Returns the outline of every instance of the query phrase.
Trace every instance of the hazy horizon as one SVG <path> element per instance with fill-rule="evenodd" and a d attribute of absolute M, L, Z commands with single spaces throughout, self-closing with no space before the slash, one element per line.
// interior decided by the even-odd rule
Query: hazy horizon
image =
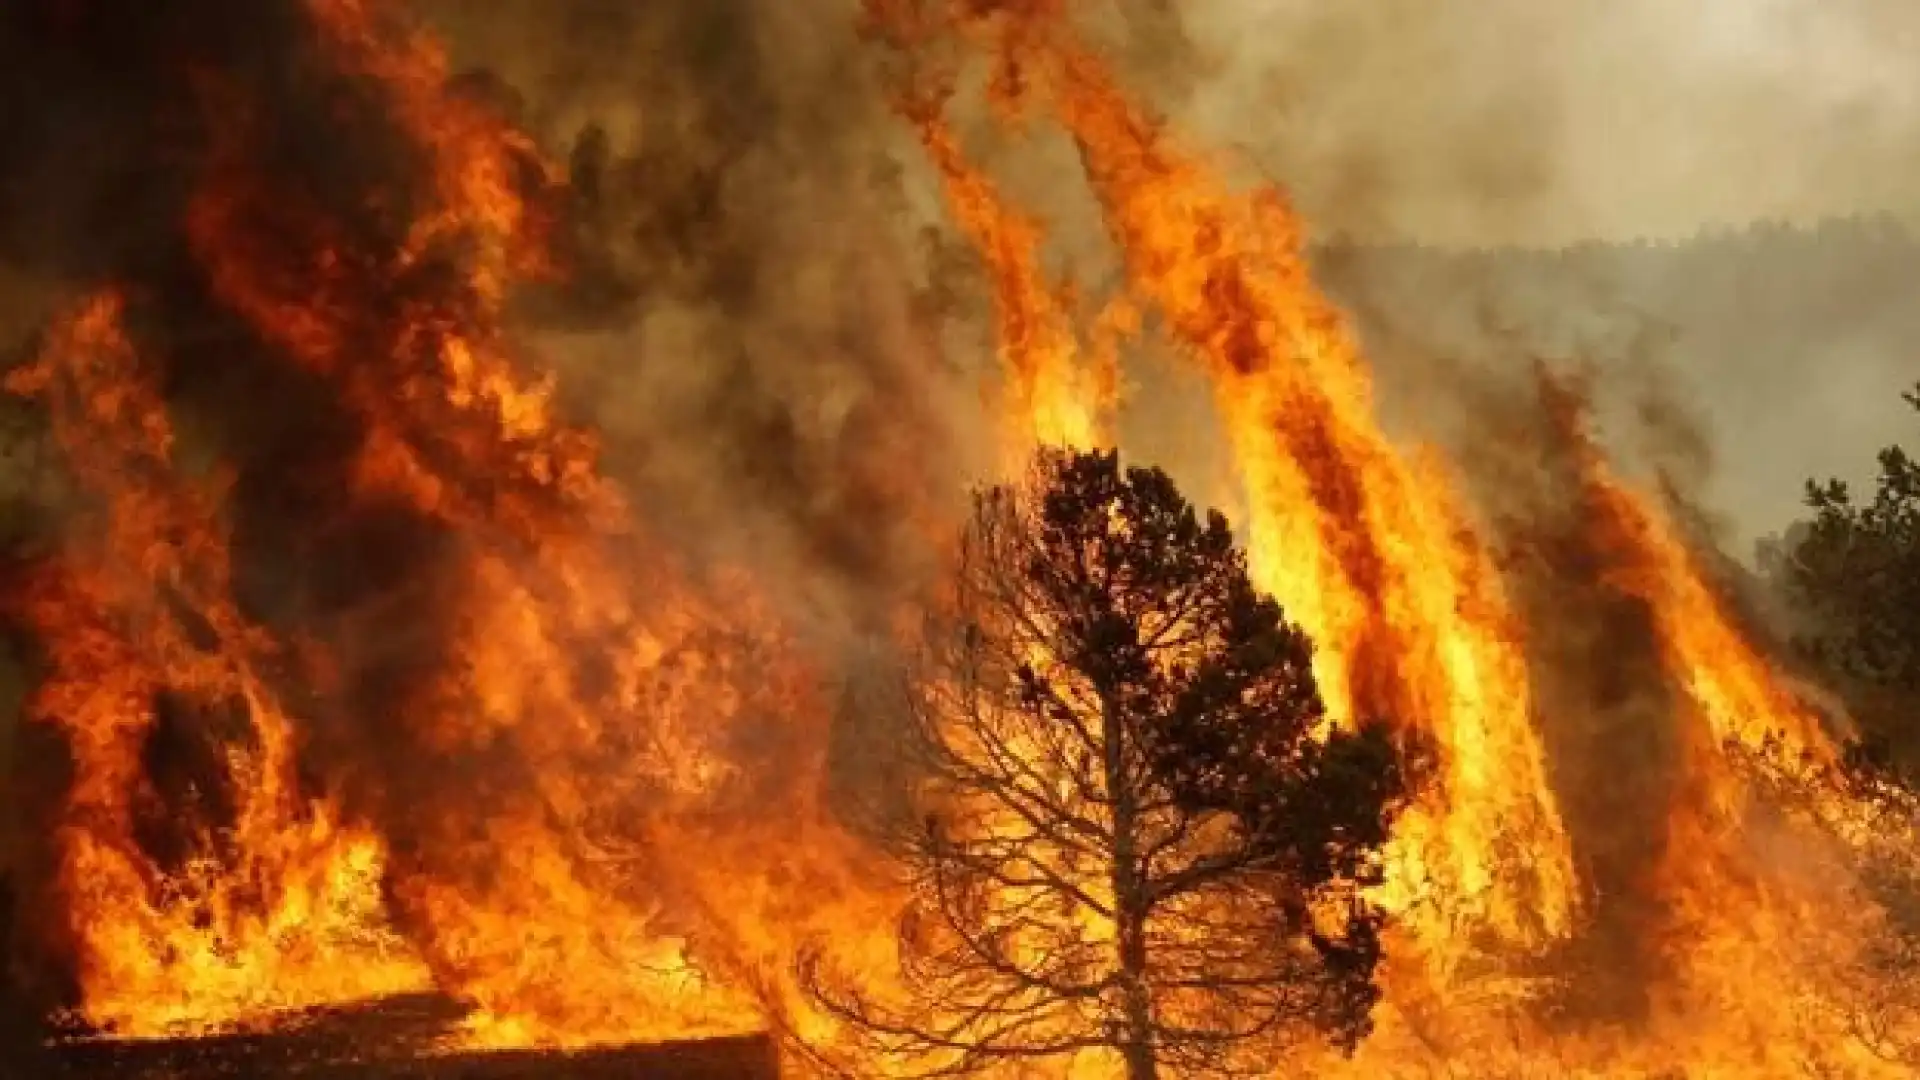
<path fill-rule="evenodd" d="M 1911 49 L 1920 38 L 1920 6 L 1883 0 L 1712 0 L 1688 5 L 1649 0 L 1574 0 L 1547 6 L 1523 0 L 1363 0 L 1335 6 L 1301 0 L 1191 0 L 1179 8 L 1204 75 L 1192 79 L 1174 113 L 1202 128 L 1209 143 L 1232 144 L 1287 182 L 1320 233 L 1407 239 L 1452 246 L 1504 243 L 1549 246 L 1580 239 L 1683 238 L 1703 228 L 1765 219 L 1807 224 L 1829 214 L 1885 212 L 1920 220 L 1920 82 L 1909 75 Z"/>

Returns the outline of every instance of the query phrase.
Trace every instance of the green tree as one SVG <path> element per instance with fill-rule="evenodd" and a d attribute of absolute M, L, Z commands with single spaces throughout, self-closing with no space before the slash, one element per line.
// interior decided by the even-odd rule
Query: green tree
<path fill-rule="evenodd" d="M 1920 689 L 1920 466 L 1901 447 L 1892 445 L 1879 453 L 1879 471 L 1870 500 L 1857 499 L 1847 483 L 1836 479 L 1807 483 L 1807 501 L 1814 516 L 1791 529 L 1783 540 L 1762 550 L 1763 569 L 1783 592 L 1799 621 L 1795 642 L 1847 698 L 1870 740 L 1912 762 L 1920 751 L 1920 733 L 1910 721 L 1907 704 Z M 1920 410 L 1920 388 L 1902 396 Z"/>
<path fill-rule="evenodd" d="M 1382 728 L 1327 732 L 1307 639 L 1253 583 L 1222 515 L 1198 515 L 1161 470 L 1122 467 L 1115 453 L 1043 452 L 1028 483 L 980 492 L 962 543 L 950 602 L 929 628 L 924 652 L 896 689 L 910 735 L 914 798 L 889 833 L 913 886 L 899 935 L 908 1000 L 885 1000 L 807 965 L 815 997 L 889 1054 L 891 1067 L 933 1076 L 1101 1050 L 1120 1059 L 1130 1080 L 1265 1072 L 1293 1039 L 1324 1036 L 1349 1049 L 1369 1030 L 1380 913 L 1363 899 L 1404 786 L 1396 754 Z"/>

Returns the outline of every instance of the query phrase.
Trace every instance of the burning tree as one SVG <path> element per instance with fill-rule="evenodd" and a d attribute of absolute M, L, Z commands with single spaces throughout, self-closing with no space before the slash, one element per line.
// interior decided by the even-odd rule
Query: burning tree
<path fill-rule="evenodd" d="M 1362 898 L 1404 784 L 1395 752 L 1381 729 L 1330 730 L 1310 667 L 1311 645 L 1272 599 L 1256 591 L 1223 516 L 1199 517 L 1161 470 L 1122 467 L 1113 452 L 1044 452 L 1026 486 L 998 486 L 977 495 L 951 598 L 902 690 L 911 748 L 912 810 L 893 814 L 888 832 L 913 885 L 899 936 L 906 1002 L 807 972 L 815 997 L 893 1059 L 933 1075 L 1087 1054 L 1117 1056 L 1131 1080 L 1172 1072 L 1213 1076 L 1265 1067 L 1290 1040 L 1317 1032 L 1350 1049 L 1369 1027 L 1380 913 Z"/>

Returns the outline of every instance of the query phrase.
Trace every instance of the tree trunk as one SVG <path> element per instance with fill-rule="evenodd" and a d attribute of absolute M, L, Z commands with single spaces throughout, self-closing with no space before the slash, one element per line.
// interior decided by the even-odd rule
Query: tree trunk
<path fill-rule="evenodd" d="M 1110 700 L 1102 700 L 1102 721 L 1107 794 L 1113 809 L 1113 845 L 1111 875 L 1114 900 L 1118 977 L 1122 995 L 1123 1028 L 1117 1043 L 1125 1064 L 1127 1080 L 1159 1080 L 1147 966 L 1145 885 L 1138 862 L 1137 829 L 1137 795 L 1127 771 L 1126 730 Z"/>
<path fill-rule="evenodd" d="M 1120 959 L 1120 978 L 1122 987 L 1125 1029 L 1121 1050 L 1126 1068 L 1127 1080 L 1158 1080 L 1156 1051 L 1153 1042 L 1153 1022 L 1146 978 L 1146 953 L 1143 927 L 1138 919 L 1132 919 L 1118 927 Z"/>

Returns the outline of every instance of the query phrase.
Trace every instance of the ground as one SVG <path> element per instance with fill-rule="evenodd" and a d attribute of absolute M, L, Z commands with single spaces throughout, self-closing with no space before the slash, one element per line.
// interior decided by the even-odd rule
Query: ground
<path fill-rule="evenodd" d="M 0 1062 L 0 1077 L 94 1080 L 195 1080 L 296 1077 L 302 1080 L 631 1080 L 778 1080 L 773 1046 L 766 1038 L 750 1037 L 661 1046 L 616 1048 L 567 1054 L 531 1051 L 425 1056 L 419 1051 L 458 1017 L 458 1010 L 443 1000 L 425 996 L 392 1000 L 365 1007 L 312 1014 L 265 1034 L 138 1042 L 87 1041 L 53 1046 L 32 1061 L 14 1055 Z"/>

